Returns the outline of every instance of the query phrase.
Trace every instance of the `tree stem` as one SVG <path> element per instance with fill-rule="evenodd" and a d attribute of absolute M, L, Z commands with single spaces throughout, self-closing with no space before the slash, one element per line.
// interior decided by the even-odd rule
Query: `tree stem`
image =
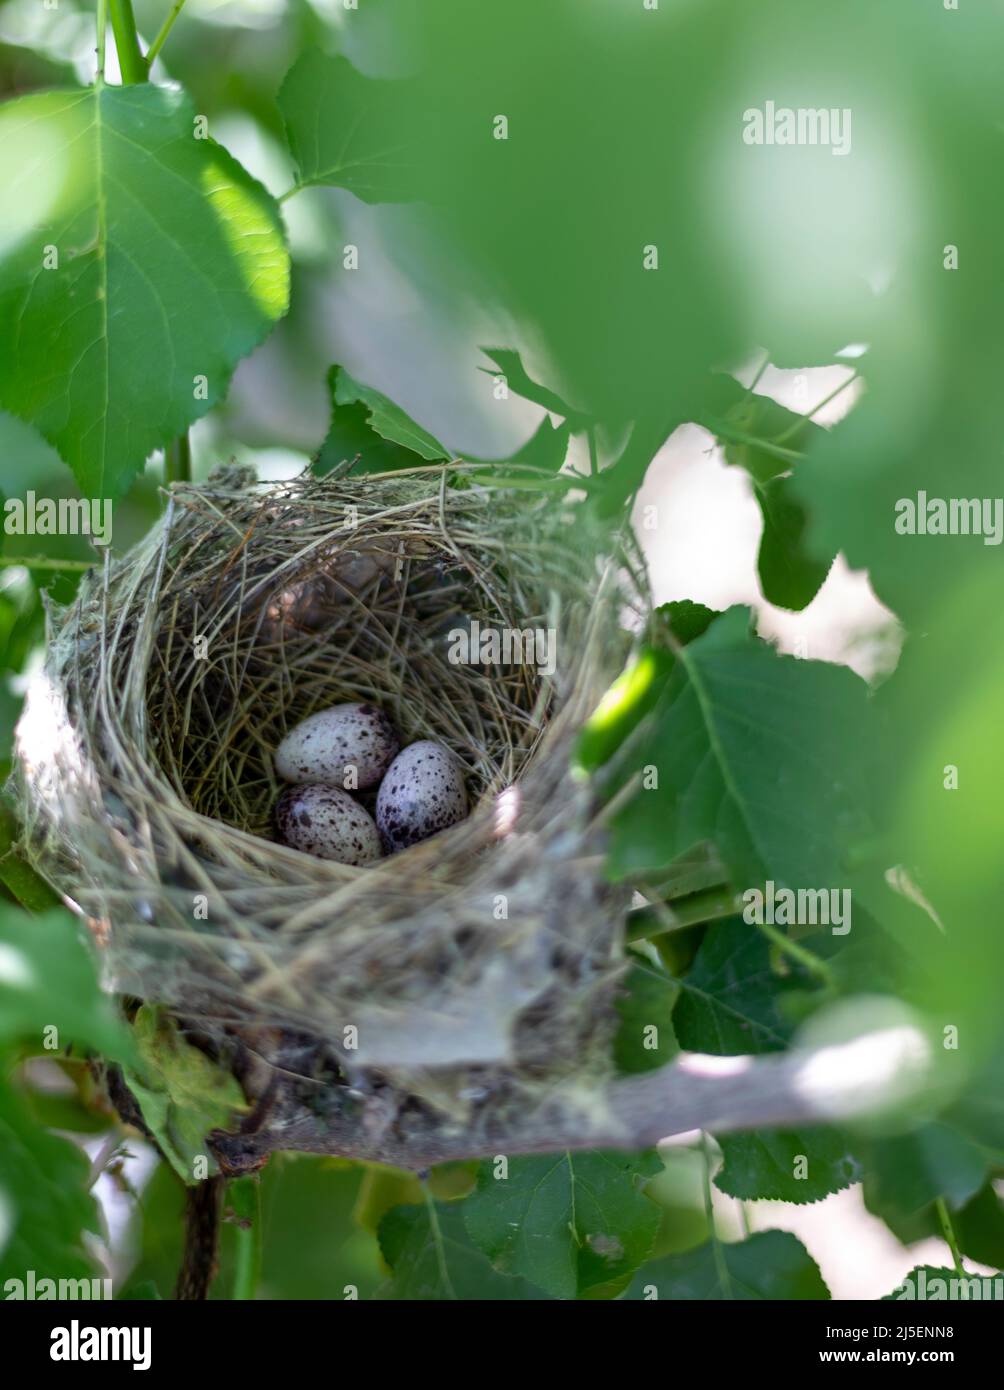
<path fill-rule="evenodd" d="M 224 1181 L 220 1176 L 214 1176 L 186 1189 L 185 1246 L 174 1297 L 178 1301 L 204 1301 L 208 1296 L 209 1288 L 216 1274 L 219 1232 L 221 1197 Z"/>
<path fill-rule="evenodd" d="M 478 1133 L 445 1131 L 433 1117 L 407 1134 L 384 1130 L 375 1138 L 375 1126 L 356 1116 L 330 1116 L 323 1120 L 297 1100 L 283 1101 L 281 1121 L 251 1133 L 227 1134 L 217 1130 L 208 1141 L 224 1172 L 233 1177 L 258 1170 L 269 1152 L 278 1150 L 334 1154 L 416 1171 L 439 1163 L 496 1154 L 547 1153 L 576 1148 L 645 1148 L 668 1136 L 700 1129 L 718 1135 L 754 1129 L 793 1129 L 845 1122 L 869 1111 L 876 1103 L 868 1083 L 875 1074 L 902 1072 L 918 1090 L 926 1083 L 912 1059 L 912 1040 L 892 1031 L 841 1045 L 750 1057 L 683 1054 L 660 1070 L 618 1080 L 598 1090 L 588 1110 L 567 1105 L 558 1094 L 532 1114 L 508 1115 Z"/>
<path fill-rule="evenodd" d="M 132 85 L 145 82 L 148 78 L 147 61 L 141 50 L 130 0 L 107 0 L 123 84 Z"/>

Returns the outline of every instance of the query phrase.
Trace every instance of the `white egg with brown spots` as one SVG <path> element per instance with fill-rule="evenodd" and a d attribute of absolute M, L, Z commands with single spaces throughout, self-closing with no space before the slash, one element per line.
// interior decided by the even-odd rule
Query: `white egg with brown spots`
<path fill-rule="evenodd" d="M 376 804 L 376 823 L 386 851 L 395 852 L 427 839 L 462 820 L 467 815 L 468 803 L 460 763 L 449 749 L 431 740 L 422 740 L 410 745 L 400 752 L 389 767 L 380 786 Z"/>
<path fill-rule="evenodd" d="M 289 787 L 280 797 L 276 809 L 276 824 L 281 840 L 291 847 L 314 856 L 352 866 L 361 866 L 376 861 L 382 854 L 380 838 L 375 822 L 368 812 L 339 787 L 320 784 Z"/>
<path fill-rule="evenodd" d="M 400 741 L 393 727 L 381 710 L 367 703 L 346 703 L 321 710 L 302 721 L 285 736 L 275 752 L 275 771 L 285 781 L 300 784 L 323 783 L 353 790 L 373 787 L 378 783 L 399 750 Z"/>

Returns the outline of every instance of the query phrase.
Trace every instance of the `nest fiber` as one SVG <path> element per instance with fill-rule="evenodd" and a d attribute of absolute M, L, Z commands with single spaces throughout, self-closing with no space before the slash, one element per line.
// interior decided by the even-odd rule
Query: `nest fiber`
<path fill-rule="evenodd" d="M 50 612 L 50 655 L 19 726 L 17 781 L 32 862 L 90 922 L 113 990 L 164 1004 L 221 1052 L 237 1037 L 268 1058 L 270 1038 L 309 1039 L 331 1058 L 331 1084 L 382 1088 L 397 1106 L 414 1101 L 467 1123 L 504 1088 L 509 1095 L 580 1074 L 607 1053 L 620 965 L 624 896 L 603 884 L 601 831 L 585 785 L 569 771 L 574 738 L 626 656 L 625 604 L 642 607 L 641 588 L 624 558 L 599 553 L 579 509 L 540 492 L 484 485 L 464 464 L 360 478 L 306 476 L 285 484 L 258 484 L 232 464 L 201 485 L 175 485 L 161 522 L 135 551 L 87 575 L 74 605 Z M 364 700 L 382 708 L 407 742 L 430 737 L 450 747 L 462 763 L 472 812 L 464 822 L 406 851 L 359 869 L 316 859 L 275 842 L 273 749 L 296 722 L 333 703 Z M 530 632 L 540 632 L 532 661 L 519 646 Z"/>

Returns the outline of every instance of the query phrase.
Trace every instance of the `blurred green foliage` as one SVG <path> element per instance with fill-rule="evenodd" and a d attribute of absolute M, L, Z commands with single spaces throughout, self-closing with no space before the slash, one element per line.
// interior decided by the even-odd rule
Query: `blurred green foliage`
<path fill-rule="evenodd" d="M 937 1232 L 933 1203 L 946 1200 L 966 1256 L 1000 1265 L 1000 1203 L 990 1181 L 1003 1171 L 1004 833 L 1000 549 L 972 536 L 899 535 L 896 503 L 918 496 L 992 499 L 1001 491 L 996 393 L 1001 365 L 1000 7 L 851 0 L 832 8 L 786 0 L 663 0 L 656 10 L 599 0 L 510 0 L 503 12 L 459 0 L 369 0 L 357 12 L 313 0 L 189 0 L 152 75 L 179 81 L 211 131 L 275 197 L 305 185 L 281 204 L 292 264 L 290 312 L 193 435 L 196 473 L 232 452 L 267 464 L 266 447 L 329 472 L 358 458 L 361 472 L 453 455 L 461 406 L 488 377 L 550 414 L 504 460 L 554 473 L 576 435 L 603 469 L 579 480 L 599 516 L 618 526 L 655 453 L 679 422 L 703 424 L 747 477 L 764 519 L 758 569 L 766 597 L 793 610 L 808 604 L 840 551 L 904 623 L 906 640 L 898 670 L 870 692 L 848 673 L 779 658 L 750 633 L 743 613 L 672 612 L 593 719 L 580 746 L 581 768 L 620 787 L 648 762 L 665 770 L 654 808 L 642 792 L 618 806 L 611 868 L 678 913 L 680 929 L 634 959 L 621 1004 L 615 1063 L 636 1072 L 681 1047 L 728 1054 L 785 1048 L 798 1021 L 840 994 L 897 993 L 947 1041 L 933 1108 L 902 1133 L 725 1136 L 719 1188 L 740 1198 L 819 1199 L 863 1170 L 866 1201 L 905 1240 Z M 612 1296 L 587 1251 L 551 1231 L 540 1267 L 529 1268 L 464 1170 L 433 1175 L 427 1196 L 412 1178 L 327 1160 L 277 1158 L 263 1174 L 264 1297 Z M 8 1002 L 1 1120 L 24 1162 L 0 1170 L 18 1224 L 0 1259 L 64 1273 L 93 1267 L 82 1238 L 98 1224 L 83 1157 L 41 1127 L 115 1136 L 120 1129 L 81 1080 L 56 1096 L 34 1086 L 19 1063 L 36 1027 L 55 1018 L 82 1043 L 113 1053 L 122 1043 L 66 918 L 44 914 L 29 927 L 10 904 L 50 910 L 52 898 L 23 865 L 8 818 L 0 846 L 3 942 L 37 986 Z M 824 1297 L 819 1271 L 795 1238 L 772 1231 L 716 1250 L 698 1200 L 668 1169 L 616 1194 L 643 1227 L 629 1297 Z M 5 772 L 24 683 L 42 656 L 45 597 L 68 603 L 83 565 L 101 559 L 83 537 L 0 535 L 0 771 Z M 94 76 L 92 5 L 10 0 L 0 8 L 0 98 L 81 86 Z M 761 875 L 853 887 L 856 927 L 847 942 L 809 935 L 798 943 L 822 963 L 809 973 L 728 912 L 727 892 Z M 137 329 L 112 446 L 132 485 L 115 507 L 115 552 L 139 540 L 161 512 L 162 458 L 141 456 L 177 428 Z M 866 389 L 845 421 L 825 430 L 740 386 L 732 374 L 753 360 L 795 368 L 833 363 L 850 346 Z M 180 1253 L 181 1183 L 162 1161 L 136 1198 L 122 1164 L 110 1168 L 132 1203 L 136 1257 L 124 1292 L 170 1294 Z M 77 496 L 71 471 L 25 420 L 0 412 L 0 495 Z M 743 114 L 766 103 L 852 111 L 851 151 L 743 143 Z M 33 389 L 70 345 L 58 293 L 55 312 L 34 327 L 31 370 L 9 353 L 1 397 L 34 418 L 10 383 L 20 373 Z M 222 327 L 177 266 L 164 343 L 203 338 Z M 464 344 L 464 378 L 437 401 L 418 360 L 449 333 Z M 80 466 L 94 393 L 73 396 L 48 432 Z M 337 355 L 332 345 L 354 281 L 345 256 L 350 240 L 372 274 Z M 236 1275 L 235 1225 L 227 1221 L 216 1297 L 229 1297 Z M 141 39 L 160 28 L 167 0 L 136 0 Z M 150 248 L 141 216 L 118 213 L 132 255 Z M 789 1177 L 793 1152 L 811 1154 L 812 1181 L 800 1188 Z M 10 141 L 0 153 L 5 184 L 25 173 Z M 431 334 L 388 352 L 400 322 Z M 548 1231 L 565 1219 L 562 1193 L 543 1213 Z M 660 1047 L 642 1049 L 638 1030 L 658 1021 Z M 13 257 L 0 234 L 0 280 Z M 418 427 L 397 403 L 417 399 Z M 475 453 L 503 457 L 489 438 Z"/>

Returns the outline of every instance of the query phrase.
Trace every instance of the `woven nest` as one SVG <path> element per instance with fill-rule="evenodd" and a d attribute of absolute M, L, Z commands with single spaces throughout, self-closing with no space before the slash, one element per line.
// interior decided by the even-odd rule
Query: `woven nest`
<path fill-rule="evenodd" d="M 241 1051 L 254 1056 L 258 1094 L 276 1067 L 315 1117 L 344 1116 L 343 1095 L 378 1097 L 385 1127 L 420 1110 L 426 1124 L 478 1132 L 494 1115 L 606 1068 L 622 954 L 623 893 L 603 883 L 603 832 L 587 787 L 569 771 L 574 737 L 623 663 L 645 596 L 632 559 L 598 551 L 579 509 L 538 492 L 485 486 L 463 464 L 360 479 L 303 477 L 291 483 L 260 485 L 235 465 L 217 470 L 205 486 L 174 486 L 162 521 L 136 550 L 86 577 L 73 606 L 50 612 L 50 649 L 44 676 L 33 684 L 18 733 L 16 782 L 32 862 L 89 922 L 101 946 L 108 985 L 120 993 L 167 1005 L 210 1050 L 231 1059 Z M 319 708 L 356 699 L 379 705 L 407 741 L 431 737 L 451 747 L 463 766 L 472 811 L 467 820 L 423 843 L 361 869 L 319 860 L 275 842 L 273 750 L 290 727 Z M 549 676 L 536 663 L 454 664 L 448 635 L 473 622 L 497 631 L 554 630 L 556 665 Z"/>

